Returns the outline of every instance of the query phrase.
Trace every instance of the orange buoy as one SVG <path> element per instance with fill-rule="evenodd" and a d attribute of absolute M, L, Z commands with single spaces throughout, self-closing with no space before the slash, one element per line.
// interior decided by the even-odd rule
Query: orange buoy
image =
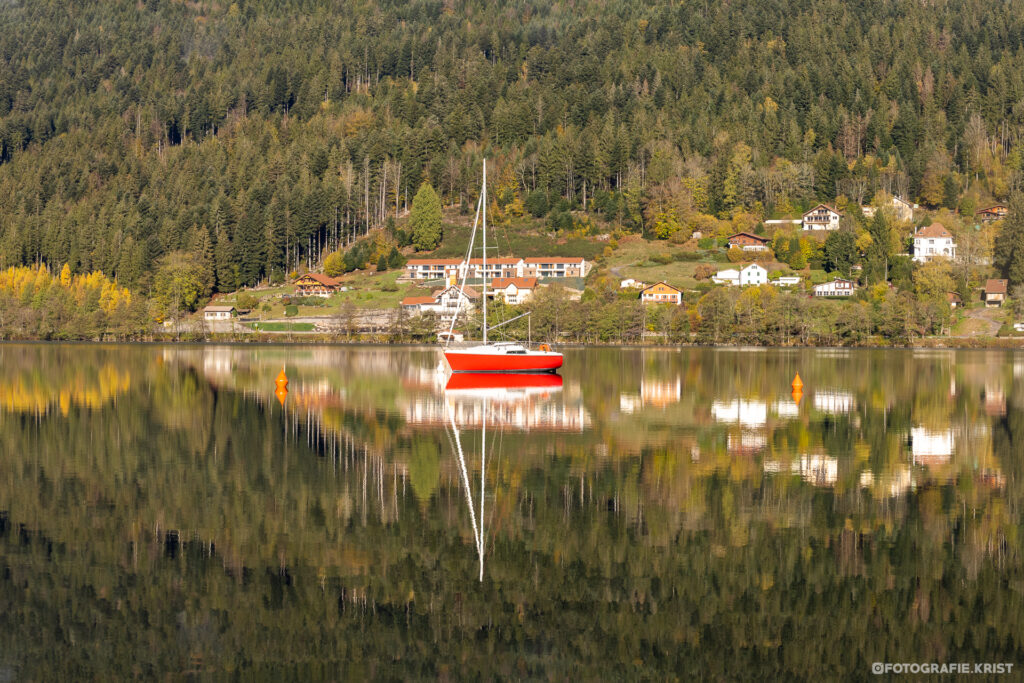
<path fill-rule="evenodd" d="M 797 391 L 801 391 L 804 385 L 798 373 L 797 373 L 791 385 L 795 393 Z"/>
<path fill-rule="evenodd" d="M 803 392 L 798 388 L 794 388 L 791 395 L 795 404 L 798 406 L 802 398 Z"/>
<path fill-rule="evenodd" d="M 283 407 L 288 393 L 287 389 L 283 386 L 279 385 L 275 391 L 275 396 Z"/>
<path fill-rule="evenodd" d="M 280 372 L 275 381 L 275 384 L 279 387 L 286 387 L 288 384 L 288 379 L 286 375 L 283 366 Z"/>

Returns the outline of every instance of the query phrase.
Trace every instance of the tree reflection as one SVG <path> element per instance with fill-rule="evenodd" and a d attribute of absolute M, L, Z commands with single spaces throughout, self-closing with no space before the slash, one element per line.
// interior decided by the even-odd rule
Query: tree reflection
<path fill-rule="evenodd" d="M 1021 518 L 1024 429 L 1024 364 L 1014 354 L 875 352 L 580 351 L 569 357 L 561 388 L 511 401 L 467 397 L 451 403 L 466 457 L 461 463 L 437 416 L 450 409 L 430 352 L 402 349 L 4 346 L 2 386 L 32 387 L 31 402 L 0 402 L 0 667 L 21 678 L 113 678 L 242 672 L 268 677 L 641 677 L 737 677 L 838 678 L 882 661 L 1020 661 L 1024 618 Z M 284 411 L 273 394 L 273 380 L 286 359 L 290 383 Z M 59 402 L 78 385 L 106 399 Z M 798 406 L 789 394 L 796 369 L 807 385 Z M 477 464 L 487 424 L 486 468 Z"/>

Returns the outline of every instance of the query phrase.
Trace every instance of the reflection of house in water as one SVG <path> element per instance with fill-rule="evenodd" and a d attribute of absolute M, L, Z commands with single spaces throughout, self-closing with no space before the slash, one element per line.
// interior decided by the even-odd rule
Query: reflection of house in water
<path fill-rule="evenodd" d="M 641 397 L 636 394 L 621 393 L 620 396 L 620 412 L 627 414 L 631 414 L 636 412 L 641 409 L 643 405 Z"/>
<path fill-rule="evenodd" d="M 780 400 L 773 404 L 772 408 L 777 416 L 781 418 L 795 418 L 799 416 L 799 406 L 794 400 Z"/>
<path fill-rule="evenodd" d="M 898 497 L 910 490 L 916 489 L 916 483 L 913 478 L 910 466 L 906 465 L 897 465 L 891 472 L 883 473 L 877 477 L 870 471 L 862 472 L 860 478 L 860 487 L 872 489 L 876 496 L 881 498 L 892 497 Z"/>
<path fill-rule="evenodd" d="M 548 396 L 539 394 L 535 396 L 520 396 L 510 400 L 492 399 L 488 411 L 488 424 L 520 429 L 524 431 L 543 430 L 581 432 L 592 424 L 589 413 L 582 404 L 569 404 L 558 401 L 543 400 Z M 420 396 L 402 407 L 404 419 L 412 426 L 445 426 L 452 415 L 461 428 L 479 428 L 483 423 L 483 410 L 482 401 L 453 401 L 449 411 L 443 398 L 435 396 Z"/>
<path fill-rule="evenodd" d="M 993 416 L 1002 416 L 1006 414 L 1006 398 L 1001 384 L 986 381 L 984 392 L 984 405 L 986 414 Z"/>
<path fill-rule="evenodd" d="M 727 438 L 727 450 L 730 454 L 737 455 L 752 455 L 764 449 L 767 445 L 767 436 L 761 433 L 744 431 L 738 435 L 729 434 Z"/>
<path fill-rule="evenodd" d="M 641 391 L 639 395 L 632 393 L 621 393 L 619 399 L 620 412 L 627 414 L 635 413 L 643 407 L 650 406 L 664 408 L 670 404 L 680 402 L 682 381 L 678 377 L 673 380 L 654 380 L 643 377 L 641 384 Z"/>
<path fill-rule="evenodd" d="M 643 405 L 651 405 L 659 407 L 664 407 L 671 403 L 675 403 L 679 402 L 681 395 L 681 380 L 677 377 L 673 380 L 657 380 L 649 379 L 645 376 L 642 380 L 641 389 L 641 396 Z"/>
<path fill-rule="evenodd" d="M 761 427 L 767 424 L 768 404 L 762 401 L 750 401 L 739 399 L 730 401 L 716 401 L 712 403 L 711 412 L 713 419 L 719 422 L 736 423 L 746 427 Z"/>
<path fill-rule="evenodd" d="M 232 374 L 234 355 L 232 348 L 221 347 L 205 350 L 202 357 L 204 374 L 208 376 L 223 376 Z"/>
<path fill-rule="evenodd" d="M 817 486 L 834 486 L 838 477 L 838 462 L 836 458 L 830 456 L 816 455 L 804 455 L 785 466 L 780 461 L 766 460 L 763 464 L 763 470 L 768 473 L 778 474 L 788 472 L 799 476 L 810 484 Z"/>
<path fill-rule="evenodd" d="M 813 404 L 815 409 L 821 412 L 832 413 L 848 413 L 854 410 L 856 406 L 854 397 L 849 393 L 831 390 L 825 390 L 823 391 L 816 391 L 813 398 Z"/>
<path fill-rule="evenodd" d="M 912 427 L 911 432 L 911 448 L 914 465 L 936 466 L 948 463 L 952 455 L 954 446 L 954 435 L 952 429 L 940 430 L 931 430 L 925 427 Z"/>

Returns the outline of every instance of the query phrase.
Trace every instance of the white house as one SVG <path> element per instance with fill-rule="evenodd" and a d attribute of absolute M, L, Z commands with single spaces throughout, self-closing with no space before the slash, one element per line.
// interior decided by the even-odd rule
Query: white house
<path fill-rule="evenodd" d="M 780 277 L 770 281 L 770 284 L 777 286 L 795 286 L 799 284 L 802 279 L 798 276 L 780 276 Z"/>
<path fill-rule="evenodd" d="M 204 307 L 204 319 L 208 321 L 218 321 L 229 320 L 235 311 L 235 307 L 230 305 L 212 305 Z"/>
<path fill-rule="evenodd" d="M 838 229 L 841 215 L 837 210 L 830 206 L 825 204 L 820 204 L 803 214 L 802 223 L 803 230 L 834 230 Z"/>
<path fill-rule="evenodd" d="M 493 297 L 501 297 L 507 305 L 515 305 L 523 303 L 531 297 L 537 286 L 537 279 L 533 277 L 527 278 L 514 277 L 510 278 L 496 278 L 492 280 L 488 294 Z"/>
<path fill-rule="evenodd" d="M 752 285 L 762 285 L 768 283 L 768 273 L 765 268 L 755 263 L 747 266 L 740 271 L 739 278 L 739 283 L 741 286 Z"/>
<path fill-rule="evenodd" d="M 739 284 L 740 278 L 740 272 L 735 269 L 727 269 L 718 272 L 712 277 L 712 281 L 717 284 L 735 285 Z"/>
<path fill-rule="evenodd" d="M 620 288 L 623 289 L 631 288 L 636 289 L 644 289 L 647 285 L 640 281 L 636 280 L 632 278 L 625 278 L 620 283 Z"/>
<path fill-rule="evenodd" d="M 914 262 L 926 262 L 939 257 L 953 260 L 956 256 L 956 244 L 951 233 L 940 223 L 933 223 L 917 230 L 914 235 L 913 258 Z"/>
<path fill-rule="evenodd" d="M 458 309 L 460 298 L 462 302 L 462 311 L 472 310 L 475 306 L 476 301 L 480 299 L 480 293 L 474 289 L 468 287 L 462 291 L 456 286 L 450 286 L 446 288 L 434 291 L 430 296 L 421 296 L 405 297 L 401 302 L 401 307 L 411 314 L 430 312 L 439 314 L 442 320 L 450 321 Z"/>
<path fill-rule="evenodd" d="M 851 296 L 856 288 L 856 284 L 852 281 L 839 278 L 835 278 L 833 281 L 813 286 L 814 297 L 834 297 Z"/>

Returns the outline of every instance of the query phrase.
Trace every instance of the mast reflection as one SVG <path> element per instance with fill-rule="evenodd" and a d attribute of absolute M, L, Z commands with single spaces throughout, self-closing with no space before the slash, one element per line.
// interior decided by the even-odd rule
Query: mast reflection
<path fill-rule="evenodd" d="M 501 434 L 506 424 L 517 425 L 516 416 L 521 415 L 524 408 L 535 405 L 537 401 L 546 401 L 562 390 L 562 377 L 551 374 L 457 373 L 447 378 L 443 393 L 443 398 L 446 421 L 446 432 L 456 458 L 467 502 L 479 564 L 479 581 L 483 582 L 485 547 L 485 518 L 487 435 L 488 423 Z M 473 428 L 478 425 L 481 431 L 480 452 L 480 482 L 478 507 L 474 502 L 465 453 L 463 447 L 460 426 Z"/>

